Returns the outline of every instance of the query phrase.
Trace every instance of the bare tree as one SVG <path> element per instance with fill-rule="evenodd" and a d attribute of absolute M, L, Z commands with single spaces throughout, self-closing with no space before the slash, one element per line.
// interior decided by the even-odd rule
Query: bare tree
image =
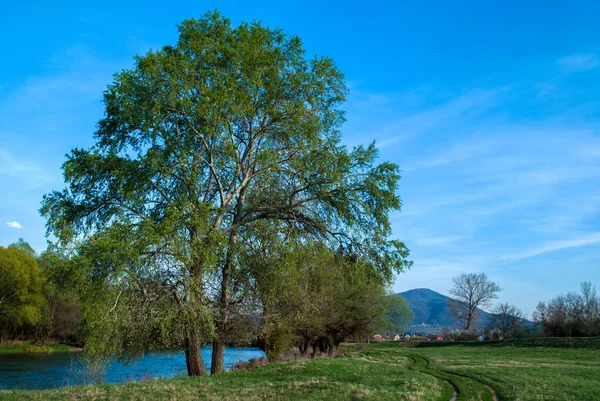
<path fill-rule="evenodd" d="M 516 336 L 517 330 L 523 321 L 523 312 L 515 306 L 507 303 L 503 303 L 494 308 L 490 323 L 490 327 L 501 336 L 506 337 L 512 337 Z"/>
<path fill-rule="evenodd" d="M 591 282 L 585 282 L 581 283 L 581 293 L 571 292 L 559 295 L 550 300 L 547 304 L 545 320 L 545 332 L 553 336 L 596 336 L 600 335 L 600 300 L 596 293 L 596 289 L 592 286 Z M 534 312 L 534 319 L 537 317 Z"/>
<path fill-rule="evenodd" d="M 456 298 L 449 301 L 450 313 L 460 321 L 464 322 L 463 330 L 468 330 L 472 328 L 472 324 L 476 318 L 477 307 L 487 306 L 491 300 L 497 298 L 497 293 L 502 290 L 498 285 L 489 279 L 485 273 L 460 274 L 460 276 L 453 278 L 454 287 L 448 292 Z"/>
<path fill-rule="evenodd" d="M 545 302 L 540 301 L 537 305 L 536 309 L 533 313 L 533 318 L 534 322 L 539 323 L 541 326 L 541 333 L 542 337 L 545 337 L 546 329 L 546 324 L 548 312 L 548 308 Z"/>
<path fill-rule="evenodd" d="M 585 335 L 591 336 L 598 332 L 598 328 L 600 327 L 600 301 L 597 295 L 596 290 L 589 281 L 586 281 L 581 284 L 581 293 L 583 298 L 584 306 L 583 315 L 585 327 Z"/>

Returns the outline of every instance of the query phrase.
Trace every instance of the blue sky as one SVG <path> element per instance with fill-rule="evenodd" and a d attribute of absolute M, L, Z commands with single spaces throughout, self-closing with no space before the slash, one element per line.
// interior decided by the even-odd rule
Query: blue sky
<path fill-rule="evenodd" d="M 106 1 L 91 9 L 78 2 L 33 3 L 4 5 L 0 15 L 1 54 L 0 79 L 0 246 L 23 237 L 39 251 L 45 249 L 44 221 L 37 212 L 43 194 L 63 186 L 60 166 L 70 148 L 91 146 L 95 125 L 103 113 L 101 94 L 115 72 L 132 65 L 132 57 L 177 41 L 176 23 L 217 8 L 234 23 L 256 20 L 301 37 L 308 54 L 330 56 L 345 74 L 351 93 L 345 106 L 348 120 L 342 132 L 347 145 L 377 141 L 382 159 L 398 163 L 404 172 L 399 191 L 403 201 L 403 211 L 393 216 L 394 236 L 405 241 L 411 250 L 415 266 L 396 280 L 396 292 L 424 286 L 446 294 L 453 277 L 463 272 L 485 272 L 503 288 L 499 300 L 514 303 L 530 314 L 537 302 L 577 288 L 586 279 L 600 287 L 600 27 L 597 23 L 600 7 L 597 2 L 503 2 L 501 7 L 478 1 L 403 5 L 398 3 L 269 2 L 121 2 Z"/>

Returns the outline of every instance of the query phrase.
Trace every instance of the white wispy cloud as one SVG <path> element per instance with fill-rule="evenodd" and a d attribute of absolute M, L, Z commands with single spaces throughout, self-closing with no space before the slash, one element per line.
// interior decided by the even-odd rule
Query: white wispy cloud
<path fill-rule="evenodd" d="M 6 225 L 11 228 L 20 229 L 22 228 L 22 225 L 19 223 L 15 221 L 14 221 L 6 223 L 8 224 Z"/>
<path fill-rule="evenodd" d="M 377 134 L 377 143 L 379 148 L 384 148 L 406 139 L 425 133 L 430 130 L 444 124 L 448 124 L 452 120 L 470 115 L 476 115 L 494 106 L 497 98 L 501 93 L 506 91 L 508 88 L 501 88 L 490 90 L 473 90 L 450 100 L 443 104 L 397 120 L 391 123 Z"/>
<path fill-rule="evenodd" d="M 480 261 L 474 260 L 470 257 L 448 258 L 441 257 L 437 258 L 428 258 L 425 252 L 416 252 L 413 256 L 414 264 L 412 268 L 399 276 L 394 286 L 395 292 L 400 292 L 415 288 L 429 288 L 444 294 L 450 287 L 452 282 L 452 278 L 462 273 L 478 272 L 482 271 Z"/>
<path fill-rule="evenodd" d="M 403 199 L 403 210 L 393 220 L 394 233 L 412 250 L 413 269 L 399 276 L 395 287 L 397 291 L 424 286 L 444 293 L 450 287 L 452 277 L 465 272 L 484 272 L 507 288 L 504 300 L 517 303 L 525 310 L 531 310 L 543 295 L 522 295 L 514 282 L 542 282 L 545 293 L 552 294 L 558 284 L 540 277 L 536 272 L 556 265 L 587 266 L 576 280 L 593 280 L 598 275 L 590 272 L 589 264 L 596 246 L 600 245 L 600 233 L 596 223 L 600 213 L 600 120 L 583 116 L 578 110 L 565 108 L 551 115 L 538 115 L 534 118 L 511 119 L 506 116 L 513 107 L 522 107 L 528 96 L 538 96 L 530 87 L 516 86 L 505 93 L 488 99 L 487 107 L 455 108 L 456 114 L 440 113 L 441 118 L 410 130 L 419 134 L 383 154 L 400 165 L 403 171 L 399 192 Z M 415 114 L 419 116 L 435 116 L 440 108 L 430 108 Z M 573 256 L 581 255 L 581 263 L 575 261 Z M 392 138 L 391 144 L 404 138 Z"/>
<path fill-rule="evenodd" d="M 600 62 L 597 56 L 591 53 L 585 54 L 576 54 L 564 57 L 559 59 L 557 63 L 564 70 L 569 73 L 574 72 L 589 70 L 593 69 L 600 66 Z"/>
<path fill-rule="evenodd" d="M 427 247 L 435 247 L 446 246 L 454 244 L 458 242 L 462 238 L 457 236 L 419 236 L 415 238 L 414 237 L 413 241 L 420 246 Z"/>
<path fill-rule="evenodd" d="M 541 246 L 525 251 L 507 255 L 506 255 L 501 259 L 510 260 L 519 260 L 541 255 L 547 253 L 562 250 L 564 249 L 577 248 L 590 245 L 600 244 L 600 232 L 596 232 L 587 234 L 574 238 L 563 240 L 551 241 Z"/>
<path fill-rule="evenodd" d="M 462 143 L 455 145 L 448 149 L 443 151 L 438 154 L 426 159 L 420 159 L 407 165 L 403 169 L 404 172 L 412 172 L 416 170 L 434 168 L 440 167 L 457 163 L 468 160 L 481 154 L 488 151 L 495 146 L 494 142 L 489 140 L 484 142 L 470 143 Z"/>
<path fill-rule="evenodd" d="M 501 212 L 511 208 L 521 208 L 534 204 L 561 202 L 561 197 L 548 198 L 547 194 L 553 192 L 564 193 L 564 187 L 572 186 L 576 183 L 588 183 L 588 190 L 579 198 L 598 204 L 595 192 L 600 196 L 593 183 L 600 174 L 600 143 L 598 139 L 599 128 L 580 128 L 542 122 L 535 125 L 522 126 L 509 124 L 480 130 L 486 135 L 472 135 L 450 146 L 441 146 L 437 153 L 430 151 L 426 158 L 418 154 L 411 160 L 405 160 L 404 178 L 409 180 L 411 176 L 423 178 L 419 186 L 423 187 L 423 180 L 431 181 L 431 188 L 420 193 L 419 202 L 405 203 L 405 213 L 417 215 L 427 213 L 439 208 L 456 209 L 460 205 L 459 215 L 489 215 L 494 211 Z M 586 207 L 580 203 L 577 208 L 596 211 L 596 207 Z"/>
<path fill-rule="evenodd" d="M 28 160 L 24 160 L 18 157 L 14 157 L 12 153 L 5 149 L 0 149 L 0 182 L 2 182 L 6 179 L 18 180 L 19 188 L 31 189 L 40 187 L 49 183 L 53 182 L 58 174 L 52 175 L 45 169 L 35 162 Z"/>
<path fill-rule="evenodd" d="M 59 167 L 65 153 L 72 147 L 87 147 L 90 142 L 96 118 L 92 112 L 92 103 L 97 111 L 97 116 L 101 116 L 100 100 L 103 90 L 110 81 L 112 73 L 122 68 L 126 64 L 103 59 L 87 46 L 79 44 L 74 44 L 42 62 L 56 73 L 29 76 L 21 85 L 0 94 L 0 138 L 4 138 L 0 146 L 0 184 L 14 189 L 12 199 L 26 197 L 18 190 L 27 190 L 27 199 L 41 198 L 42 194 L 41 190 L 48 190 L 51 184 L 58 184 L 61 180 L 61 173 Z M 39 194 L 35 196 L 31 190 L 38 190 Z M 73 135 L 79 131 L 82 135 Z"/>

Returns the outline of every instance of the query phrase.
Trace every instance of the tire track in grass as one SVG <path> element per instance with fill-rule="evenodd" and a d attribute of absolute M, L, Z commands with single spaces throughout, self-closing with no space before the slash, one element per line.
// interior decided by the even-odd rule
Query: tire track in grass
<path fill-rule="evenodd" d="M 488 389 L 491 394 L 492 398 L 493 401 L 500 401 L 498 396 L 497 393 L 494 388 L 490 386 L 479 380 L 478 380 L 466 375 L 454 372 L 446 371 L 441 369 L 437 369 L 438 371 L 453 375 L 459 376 L 469 380 L 473 381 L 482 385 Z M 427 369 L 431 369 L 429 365 L 430 365 L 430 361 L 426 358 L 422 357 L 426 362 L 426 367 Z"/>
<path fill-rule="evenodd" d="M 407 368 L 410 370 L 416 371 L 421 373 L 426 374 L 435 378 L 440 378 L 435 375 L 428 372 L 423 371 L 420 369 L 416 368 L 417 362 L 416 358 L 410 357 L 406 357 L 412 361 L 412 364 Z M 442 379 L 445 383 L 451 387 L 452 389 L 453 394 L 450 400 L 451 401 L 457 401 L 458 399 L 458 389 L 451 381 L 444 379 Z"/>
<path fill-rule="evenodd" d="M 498 397 L 494 389 L 487 385 L 479 381 L 467 376 L 430 367 L 430 361 L 422 356 L 414 355 L 409 357 L 414 363 L 408 368 L 442 379 L 451 385 L 455 393 L 451 401 L 469 401 L 473 400 L 490 401 L 499 401 Z"/>
<path fill-rule="evenodd" d="M 499 401 L 499 399 L 496 391 L 490 386 L 479 380 L 473 378 L 473 377 L 463 374 L 454 372 L 446 371 L 441 369 L 437 369 L 437 371 L 443 372 L 449 374 L 462 377 L 469 380 L 476 382 L 486 387 L 490 392 L 492 396 L 492 400 L 495 401 Z M 424 366 L 428 369 L 433 369 L 429 366 L 431 361 L 424 357 L 422 357 L 426 362 L 426 366 Z"/>

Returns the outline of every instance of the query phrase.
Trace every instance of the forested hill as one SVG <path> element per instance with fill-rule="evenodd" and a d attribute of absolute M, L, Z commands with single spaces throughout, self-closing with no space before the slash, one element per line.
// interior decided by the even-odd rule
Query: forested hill
<path fill-rule="evenodd" d="M 414 315 L 414 320 L 408 325 L 424 325 L 431 326 L 448 327 L 452 329 L 460 328 L 461 324 L 451 315 L 447 302 L 450 298 L 432 290 L 423 288 L 406 291 L 398 294 L 407 300 Z M 490 314 L 482 310 L 478 309 L 479 316 L 478 327 L 486 326 L 490 318 Z"/>

